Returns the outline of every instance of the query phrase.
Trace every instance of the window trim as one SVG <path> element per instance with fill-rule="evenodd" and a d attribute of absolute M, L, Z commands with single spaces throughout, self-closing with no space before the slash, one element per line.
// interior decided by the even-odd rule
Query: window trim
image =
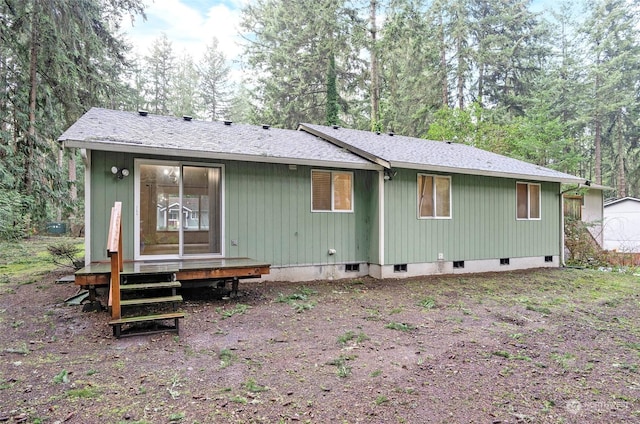
<path fill-rule="evenodd" d="M 538 221 L 542 220 L 542 187 L 541 183 L 535 183 L 520 181 L 516 181 L 515 212 L 515 216 L 517 221 Z M 522 218 L 518 217 L 518 184 L 526 185 L 527 189 L 527 218 Z M 530 201 L 531 197 L 530 188 L 532 186 L 538 186 L 538 207 L 539 217 L 535 218 L 531 218 L 531 203 Z"/>
<path fill-rule="evenodd" d="M 355 203 L 354 189 L 355 183 L 354 173 L 349 171 L 319 169 L 311 169 L 310 177 L 311 191 L 310 202 L 311 212 L 318 213 L 354 213 Z M 330 189 L 331 193 L 331 210 L 318 210 L 313 208 L 313 172 L 321 172 L 330 174 L 330 179 L 331 185 Z M 350 175 L 351 183 L 350 201 L 351 208 L 348 210 L 335 209 L 335 201 L 334 178 L 334 174 L 346 174 Z"/>
<path fill-rule="evenodd" d="M 452 185 L 452 177 L 448 175 L 433 174 L 417 173 L 416 182 L 416 186 L 417 202 L 416 206 L 417 212 L 417 218 L 422 220 L 445 219 L 452 219 L 453 213 Z M 421 176 L 433 178 L 433 196 L 434 212 L 434 216 L 421 216 L 420 205 L 420 178 Z M 449 216 L 439 216 L 435 215 L 437 208 L 437 199 L 435 187 L 435 178 L 443 178 L 449 180 Z"/>

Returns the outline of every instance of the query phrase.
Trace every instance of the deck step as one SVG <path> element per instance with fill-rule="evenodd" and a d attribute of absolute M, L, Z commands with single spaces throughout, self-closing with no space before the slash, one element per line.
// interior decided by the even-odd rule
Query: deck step
<path fill-rule="evenodd" d="M 113 330 L 113 335 L 117 338 L 141 334 L 154 334 L 166 332 L 175 332 L 179 334 L 179 319 L 184 318 L 184 314 L 179 312 L 169 313 L 130 317 L 122 318 L 110 321 L 109 324 Z M 173 327 L 162 325 L 158 321 L 173 320 L 174 322 Z M 144 328 L 144 326 L 148 326 L 150 323 L 152 328 Z M 128 328 L 123 329 L 123 325 L 129 325 Z M 142 328 L 138 327 L 137 324 L 143 324 Z"/>
<path fill-rule="evenodd" d="M 149 298 L 128 299 L 120 301 L 121 306 L 125 306 L 144 305 L 157 303 L 180 302 L 184 301 L 181 295 L 175 295 L 173 296 L 169 296 Z"/>
<path fill-rule="evenodd" d="M 178 281 L 170 281 L 166 282 L 154 282 L 135 284 L 120 284 L 120 291 L 141 290 L 165 289 L 167 288 L 180 288 L 182 284 Z"/>
<path fill-rule="evenodd" d="M 122 318 L 110 321 L 109 320 L 109 325 L 115 325 L 128 324 L 140 322 L 153 321 L 164 320 L 169 319 L 184 318 L 184 313 L 178 312 L 173 313 L 157 314 L 152 315 L 138 316 Z"/>

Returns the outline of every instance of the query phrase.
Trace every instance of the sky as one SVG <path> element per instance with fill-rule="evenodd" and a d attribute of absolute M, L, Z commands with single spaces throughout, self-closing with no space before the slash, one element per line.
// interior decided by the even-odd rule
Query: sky
<path fill-rule="evenodd" d="M 202 58 L 207 45 L 210 45 L 214 36 L 218 39 L 220 49 L 229 61 L 236 61 L 241 52 L 239 29 L 240 16 L 242 7 L 253 0 L 145 0 L 146 21 L 139 17 L 132 23 L 129 18 L 125 18 L 122 27 L 133 47 L 133 52 L 142 57 L 148 55 L 150 47 L 157 38 L 164 32 L 172 43 L 174 53 L 178 58 L 188 53 L 197 62 Z M 556 0 L 533 0 L 532 10 L 537 11 L 542 11 L 548 6 L 554 4 Z M 238 72 L 237 64 L 232 66 L 232 73 Z"/>
<path fill-rule="evenodd" d="M 172 42 L 174 52 L 177 58 L 189 53 L 196 62 L 202 57 L 207 45 L 210 45 L 214 36 L 218 39 L 220 49 L 229 60 L 237 57 L 241 51 L 239 44 L 240 40 L 238 33 L 241 8 L 250 0 L 145 0 L 145 6 L 146 21 L 138 16 L 132 24 L 129 18 L 125 18 L 122 27 L 133 47 L 134 52 L 141 56 L 146 56 L 155 39 L 159 38 L 163 32 L 167 34 L 168 39 Z"/>

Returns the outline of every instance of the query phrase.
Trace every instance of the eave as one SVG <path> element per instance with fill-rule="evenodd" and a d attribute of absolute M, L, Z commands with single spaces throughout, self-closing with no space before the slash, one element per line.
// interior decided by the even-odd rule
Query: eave
<path fill-rule="evenodd" d="M 372 170 L 382 170 L 383 167 L 374 163 L 359 163 L 313 159 L 268 156 L 266 155 L 248 155 L 232 153 L 201 151 L 173 148 L 162 148 L 150 146 L 125 144 L 123 143 L 113 143 L 98 141 L 82 141 L 68 139 L 64 140 L 60 140 L 65 148 L 77 148 L 100 151 L 149 155 L 194 158 L 203 158 L 217 160 L 223 160 L 247 162 L 280 164 L 337 168 Z"/>

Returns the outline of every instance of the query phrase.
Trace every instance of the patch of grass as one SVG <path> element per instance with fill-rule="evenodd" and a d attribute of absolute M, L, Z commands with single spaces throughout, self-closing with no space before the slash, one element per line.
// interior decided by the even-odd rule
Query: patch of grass
<path fill-rule="evenodd" d="M 391 322 L 387 324 L 386 323 L 385 328 L 399 331 L 408 332 L 414 330 L 416 327 L 412 325 L 405 323 Z"/>
<path fill-rule="evenodd" d="M 20 347 L 14 348 L 9 347 L 4 349 L 4 352 L 9 353 L 13 353 L 17 354 L 28 355 L 30 352 L 29 348 L 28 348 L 26 343 L 21 343 Z"/>
<path fill-rule="evenodd" d="M 176 399 L 180 396 L 180 391 L 179 393 L 178 388 L 182 386 L 181 380 L 177 374 L 174 374 L 174 375 L 171 380 L 171 385 L 166 389 L 174 401 Z"/>
<path fill-rule="evenodd" d="M 436 302 L 434 298 L 432 297 L 425 297 L 418 302 L 417 305 L 418 306 L 422 307 L 423 309 L 430 310 L 436 308 Z"/>
<path fill-rule="evenodd" d="M 638 351 L 640 354 L 640 343 L 628 342 L 624 344 L 625 347 Z"/>
<path fill-rule="evenodd" d="M 242 404 L 247 404 L 248 402 L 247 398 L 237 395 L 236 395 L 228 399 L 232 402 Z"/>
<path fill-rule="evenodd" d="M 183 413 L 182 412 L 178 413 L 174 413 L 169 416 L 169 421 L 171 422 L 175 422 L 180 421 L 186 417 L 187 416 Z"/>
<path fill-rule="evenodd" d="M 570 353 L 560 354 L 556 353 L 552 353 L 554 354 L 551 354 L 551 358 L 555 361 L 564 369 L 568 369 L 569 367 L 569 363 L 574 360 L 575 360 L 576 356 Z"/>
<path fill-rule="evenodd" d="M 86 372 L 87 377 L 88 376 L 90 376 L 98 373 L 98 371 L 94 369 L 91 369 Z"/>
<path fill-rule="evenodd" d="M 289 303 L 293 301 L 304 301 L 308 300 L 310 296 L 317 294 L 317 291 L 311 289 L 303 286 L 297 289 L 294 293 L 287 295 L 280 293 L 277 298 L 275 302 L 282 303 Z"/>
<path fill-rule="evenodd" d="M 613 364 L 614 367 L 617 368 L 634 373 L 637 373 L 638 370 L 638 366 L 635 364 L 619 363 L 621 364 Z"/>
<path fill-rule="evenodd" d="M 295 312 L 300 313 L 314 308 L 317 302 L 309 301 L 309 297 L 313 295 L 317 294 L 317 291 L 311 289 L 303 286 L 297 289 L 294 293 L 287 295 L 280 293 L 274 302 L 281 303 L 285 303 L 289 305 L 293 308 Z"/>
<path fill-rule="evenodd" d="M 517 354 L 512 354 L 506 351 L 501 350 L 492 352 L 492 355 L 502 357 L 507 359 L 520 360 L 530 362 L 531 358 L 525 355 Z"/>
<path fill-rule="evenodd" d="M 53 382 L 57 384 L 65 383 L 69 383 L 69 378 L 68 373 L 66 369 L 63 369 L 62 371 L 53 377 Z"/>
<path fill-rule="evenodd" d="M 370 321 L 378 321 L 381 319 L 381 315 L 380 311 L 376 309 L 369 308 L 365 310 L 367 314 L 367 316 L 363 319 Z"/>
<path fill-rule="evenodd" d="M 337 341 L 340 346 L 343 346 L 350 342 L 350 341 L 355 340 L 356 343 L 361 343 L 367 340 L 369 340 L 369 338 L 366 334 L 362 333 L 363 332 L 357 334 L 353 331 L 347 331 L 347 332 L 340 336 L 339 336 Z"/>
<path fill-rule="evenodd" d="M 218 357 L 220 360 L 220 367 L 223 369 L 231 365 L 237 358 L 237 357 L 231 350 L 227 349 L 223 349 L 218 353 Z"/>
<path fill-rule="evenodd" d="M 382 375 L 382 370 L 378 370 L 380 369 L 376 370 L 370 373 L 370 377 L 374 377 L 374 378 L 379 376 Z"/>
<path fill-rule="evenodd" d="M 254 393 L 263 392 L 269 390 L 264 386 L 260 386 L 259 383 L 258 385 L 254 379 L 248 379 L 243 385 L 244 389 L 248 391 Z"/>
<path fill-rule="evenodd" d="M 12 322 L 11 327 L 15 329 L 19 328 L 20 327 L 24 324 L 24 321 L 20 320 L 18 321 L 16 321 Z"/>
<path fill-rule="evenodd" d="M 95 398 L 99 397 L 100 393 L 96 388 L 90 387 L 71 389 L 66 392 L 67 397 L 72 398 Z"/>
<path fill-rule="evenodd" d="M 357 357 L 354 355 L 340 355 L 339 357 L 326 363 L 329 365 L 336 366 L 337 368 L 336 373 L 339 378 L 346 378 L 350 376 L 352 369 L 346 362 L 351 361 Z"/>
<path fill-rule="evenodd" d="M 386 396 L 382 395 L 378 395 L 375 400 L 374 403 L 379 406 L 385 404 L 389 402 L 389 400 Z"/>
<path fill-rule="evenodd" d="M 241 304 L 237 304 L 234 308 L 230 309 L 216 308 L 216 312 L 222 315 L 221 319 L 226 319 L 231 317 L 235 315 L 241 315 L 245 314 L 248 309 L 250 309 L 250 305 Z"/>
<path fill-rule="evenodd" d="M 542 314 L 546 316 L 551 315 L 551 311 L 549 308 L 530 304 L 529 304 L 525 306 L 527 310 L 537 312 Z"/>
<path fill-rule="evenodd" d="M 398 314 L 402 313 L 404 309 L 402 308 L 404 307 L 397 307 L 390 310 L 389 315 Z"/>
<path fill-rule="evenodd" d="M 80 238 L 66 237 L 54 237 L 36 236 L 27 240 L 13 241 L 0 241 L 0 267 L 2 275 L 0 277 L 0 285 L 7 284 L 26 284 L 39 281 L 41 276 L 54 270 L 60 266 L 53 262 L 53 258 L 47 249 L 51 244 L 66 243 L 70 243 L 76 246 L 79 252 L 84 251 L 84 239 Z"/>

